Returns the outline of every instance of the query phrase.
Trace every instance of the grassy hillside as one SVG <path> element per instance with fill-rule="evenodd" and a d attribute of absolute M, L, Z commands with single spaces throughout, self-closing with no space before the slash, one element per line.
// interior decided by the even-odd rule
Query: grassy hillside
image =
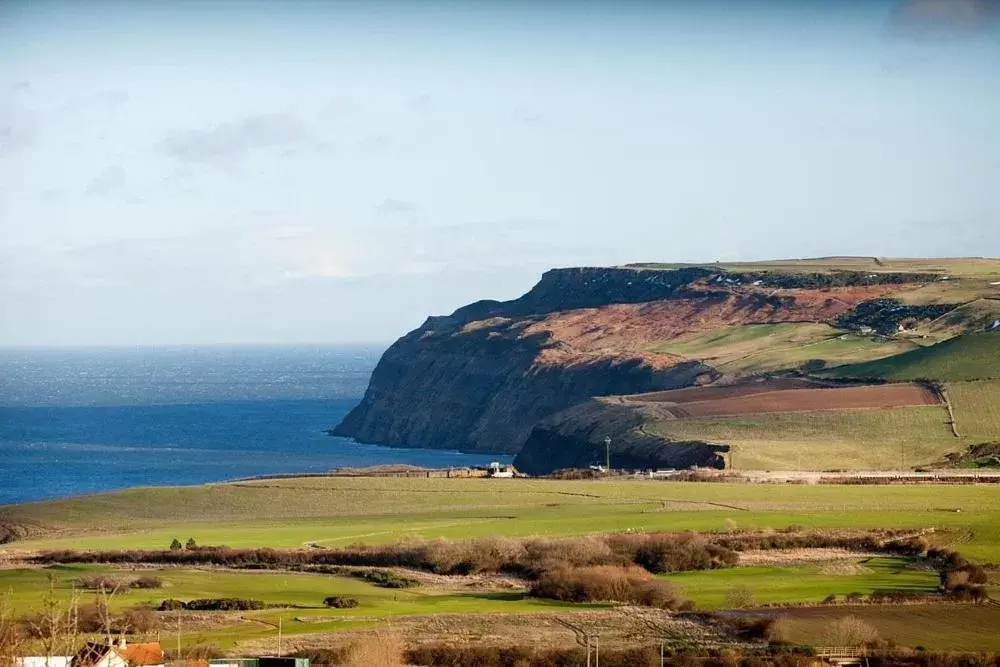
<path fill-rule="evenodd" d="M 889 340 L 858 336 L 838 330 L 828 324 L 818 323 L 780 323 L 726 327 L 705 333 L 689 334 L 655 346 L 651 351 L 672 354 L 702 360 L 727 375 L 739 376 L 799 368 L 808 361 L 821 360 L 829 366 L 873 360 L 891 356 L 918 348 L 915 343 L 904 340 Z"/>
<path fill-rule="evenodd" d="M 895 469 L 930 463 L 964 446 L 950 431 L 947 412 L 944 408 L 928 406 L 874 410 L 820 410 L 809 412 L 784 412 L 732 417 L 656 421 L 645 426 L 645 431 L 673 440 L 704 440 L 729 444 L 736 449 L 727 464 L 737 470 L 769 469 L 774 470 Z"/>
<path fill-rule="evenodd" d="M 1000 380 L 960 383 L 948 383 L 947 392 L 954 412 L 957 429 L 962 436 L 971 440 L 1000 442 Z"/>
<path fill-rule="evenodd" d="M 921 348 L 883 359 L 864 363 L 845 365 L 823 373 L 825 377 L 891 380 L 898 381 L 928 379 L 947 381 L 978 380 L 1000 378 L 1000 332 L 984 332 L 963 335 L 926 348 Z"/>

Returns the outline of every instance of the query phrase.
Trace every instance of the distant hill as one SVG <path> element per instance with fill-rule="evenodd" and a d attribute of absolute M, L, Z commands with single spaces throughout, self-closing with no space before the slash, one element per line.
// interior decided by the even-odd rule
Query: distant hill
<path fill-rule="evenodd" d="M 997 377 L 1000 333 L 985 333 L 1000 316 L 1000 259 L 907 259 L 832 257 L 828 258 L 704 264 L 643 264 L 551 270 L 526 295 L 509 302 L 481 301 L 428 321 L 396 342 L 379 362 L 363 400 L 333 432 L 380 444 L 518 453 L 517 466 L 535 475 L 561 467 L 603 462 L 606 437 L 620 465 L 634 468 L 700 465 L 773 468 L 886 467 L 925 465 L 991 437 L 1000 440 L 1000 429 L 987 409 L 994 387 L 990 383 L 942 388 L 938 384 Z M 904 381 L 932 380 L 939 399 L 899 403 L 897 393 L 868 392 L 860 403 L 829 390 L 828 383 Z M 701 398 L 688 408 L 671 407 L 673 389 L 760 386 L 768 396 L 741 400 Z M 814 384 L 794 391 L 774 390 L 783 380 L 799 378 Z M 952 412 L 976 427 L 968 435 L 953 423 Z"/>

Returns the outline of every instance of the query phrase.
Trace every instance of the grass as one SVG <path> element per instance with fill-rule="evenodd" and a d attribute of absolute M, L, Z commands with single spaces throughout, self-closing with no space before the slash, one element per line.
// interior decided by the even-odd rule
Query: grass
<path fill-rule="evenodd" d="M 959 336 L 931 346 L 917 349 L 884 359 L 858 364 L 842 366 L 823 373 L 825 376 L 837 378 L 882 379 L 899 381 L 929 379 L 944 381 L 955 381 L 989 379 L 1000 379 L 1000 333 L 984 332 Z"/>
<path fill-rule="evenodd" d="M 487 592 L 472 593 L 424 587 L 404 590 L 379 588 L 358 579 L 326 575 L 167 568 L 137 572 L 90 566 L 57 566 L 43 569 L 0 570 L 0 591 L 5 591 L 17 613 L 27 613 L 40 609 L 48 588 L 48 577 L 53 576 L 58 598 L 68 602 L 73 592 L 73 579 L 101 572 L 128 580 L 140 574 L 157 576 L 164 581 L 164 589 L 130 590 L 111 597 L 111 609 L 116 612 L 140 605 L 157 605 L 166 598 L 182 599 L 237 597 L 259 600 L 280 607 L 254 612 L 239 612 L 241 619 L 221 612 L 214 613 L 221 626 L 210 630 L 192 629 L 184 633 L 184 643 L 190 644 L 209 640 L 227 647 L 244 640 L 276 636 L 279 617 L 286 635 L 341 629 L 346 622 L 392 617 L 431 614 L 520 613 L 583 610 L 602 605 L 576 605 L 532 598 L 518 592 L 503 593 Z M 323 597 L 338 595 L 359 599 L 360 606 L 354 609 L 327 609 L 322 604 Z M 92 595 L 82 592 L 80 604 L 92 601 Z"/>
<path fill-rule="evenodd" d="M 913 647 L 920 646 L 937 651 L 974 652 L 1000 651 L 1000 606 L 984 605 L 941 605 L 930 605 L 826 607 L 782 610 L 779 614 L 789 620 L 789 638 L 794 642 L 809 645 L 825 644 L 824 634 L 831 622 L 840 617 L 849 616 L 857 617 L 877 628 L 882 639 L 890 638 L 899 644 Z"/>
<path fill-rule="evenodd" d="M 951 383 L 947 385 L 948 396 L 953 408 L 956 423 L 961 435 L 973 440 L 988 441 L 1000 441 L 1000 380 L 960 383 Z"/>
<path fill-rule="evenodd" d="M 199 544 L 296 547 L 313 542 L 328 546 L 396 541 L 409 538 L 466 538 L 494 536 L 571 535 L 628 530 L 719 531 L 737 528 L 780 528 L 797 525 L 815 528 L 936 527 L 943 531 L 938 539 L 944 544 L 960 540 L 959 549 L 972 559 L 1000 563 L 1000 486 L 830 486 L 672 483 L 646 480 L 604 481 L 330 478 L 279 479 L 252 483 L 139 489 L 2 508 L 1 517 L 47 527 L 40 538 L 14 544 L 15 548 L 165 548 L 173 538 L 194 537 Z"/>
<path fill-rule="evenodd" d="M 906 341 L 889 341 L 846 334 L 826 324 L 816 323 L 783 323 L 736 326 L 681 337 L 654 347 L 652 351 L 679 355 L 703 360 L 724 373 L 737 376 L 797 368 L 808 360 L 821 359 L 831 366 L 871 360 L 895 355 L 915 348 L 916 344 Z"/>
<path fill-rule="evenodd" d="M 819 603 L 832 593 L 840 597 L 853 592 L 868 594 L 879 589 L 906 590 L 916 592 L 934 592 L 938 583 L 937 573 L 931 570 L 914 568 L 905 558 L 878 557 L 855 561 L 843 561 L 805 565 L 752 567 L 671 574 L 660 577 L 675 584 L 684 591 L 686 597 L 694 601 L 700 609 L 723 609 L 727 607 L 726 596 L 732 589 L 745 588 L 751 591 L 757 604 L 790 602 L 795 603 Z M 835 568 L 842 567 L 846 564 L 854 566 L 855 573 L 845 575 L 832 573 Z"/>
<path fill-rule="evenodd" d="M 964 448 L 962 441 L 954 437 L 948 425 L 947 410 L 936 405 L 876 410 L 828 410 L 805 412 L 770 413 L 746 416 L 704 419 L 667 420 L 645 424 L 644 429 L 648 432 L 675 440 L 703 440 L 726 443 L 736 448 L 729 465 L 737 470 L 769 470 L 896 469 L 902 466 L 914 466 L 938 460 L 946 453 Z"/>

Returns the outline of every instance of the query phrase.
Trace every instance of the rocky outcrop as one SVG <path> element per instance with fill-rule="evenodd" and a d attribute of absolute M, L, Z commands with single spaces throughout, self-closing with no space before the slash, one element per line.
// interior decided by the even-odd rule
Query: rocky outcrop
<path fill-rule="evenodd" d="M 538 363 L 538 358 L 548 341 L 544 334 L 521 336 L 507 327 L 484 327 L 470 331 L 437 334 L 421 328 L 391 346 L 376 367 L 363 400 L 333 432 L 368 442 L 400 446 L 458 449 L 469 451 L 517 452 L 536 421 L 593 396 L 684 387 L 715 377 L 714 371 L 698 362 L 684 362 L 661 369 L 639 356 L 617 355 L 580 355 L 574 362 L 563 364 Z"/>
<path fill-rule="evenodd" d="M 724 468 L 723 454 L 729 451 L 729 445 L 696 441 L 669 441 L 646 432 L 641 428 L 646 419 L 642 413 L 643 407 L 632 404 L 594 399 L 552 416 L 534 427 L 513 464 L 518 470 L 533 475 L 540 475 L 567 468 L 585 468 L 594 464 L 604 464 L 607 455 L 613 468 L 628 469 L 651 469 L 701 467 Z M 610 446 L 605 442 L 610 437 Z"/>

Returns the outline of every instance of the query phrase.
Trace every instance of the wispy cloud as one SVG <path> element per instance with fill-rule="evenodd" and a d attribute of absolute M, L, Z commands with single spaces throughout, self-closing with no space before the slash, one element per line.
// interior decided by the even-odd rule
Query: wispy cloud
<path fill-rule="evenodd" d="M 86 193 L 94 195 L 108 195 L 119 191 L 123 189 L 127 182 L 127 175 L 125 169 L 116 165 L 107 167 L 103 170 L 90 181 L 86 189 Z"/>
<path fill-rule="evenodd" d="M 36 141 L 38 132 L 38 122 L 35 114 L 25 107 L 17 103 L 0 101 L 0 157 L 11 155 L 20 151 L 30 146 Z"/>
<path fill-rule="evenodd" d="M 320 142 L 312 128 L 299 118 L 289 114 L 265 114 L 248 116 L 235 121 L 225 122 L 207 129 L 176 130 L 167 135 L 161 143 L 162 150 L 171 157 L 184 162 L 199 163 L 230 162 L 242 160 L 255 151 L 263 149 L 289 149 Z"/>

